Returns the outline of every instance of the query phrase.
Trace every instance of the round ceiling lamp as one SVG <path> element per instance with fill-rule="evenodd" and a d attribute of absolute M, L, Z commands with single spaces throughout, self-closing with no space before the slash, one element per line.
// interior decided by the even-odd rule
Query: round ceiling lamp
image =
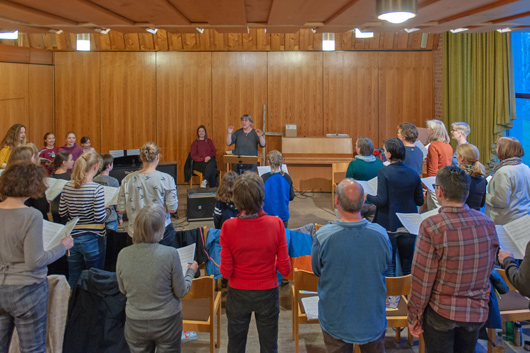
<path fill-rule="evenodd" d="M 417 8 L 417 0 L 376 0 L 376 11 L 379 19 L 385 20 L 392 23 L 402 23 L 416 16 Z"/>

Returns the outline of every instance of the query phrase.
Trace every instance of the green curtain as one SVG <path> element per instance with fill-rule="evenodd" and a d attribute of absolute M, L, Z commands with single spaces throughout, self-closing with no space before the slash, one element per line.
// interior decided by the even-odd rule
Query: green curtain
<path fill-rule="evenodd" d="M 471 128 L 471 133 L 468 137 L 468 141 L 478 147 L 481 155 L 481 162 L 487 166 L 491 166 L 496 159 L 494 145 L 498 137 L 504 136 L 504 131 L 512 127 L 512 122 L 515 118 L 515 99 L 512 76 L 511 37 L 509 33 L 503 34 L 496 32 L 469 34 L 460 34 L 445 33 L 443 39 L 443 120 L 449 130 L 453 122 L 462 121 L 468 123 Z M 457 144 L 452 140 L 453 148 Z"/>

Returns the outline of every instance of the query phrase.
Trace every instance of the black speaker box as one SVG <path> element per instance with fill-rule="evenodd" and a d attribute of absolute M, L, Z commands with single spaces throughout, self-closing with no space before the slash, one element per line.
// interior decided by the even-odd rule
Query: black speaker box
<path fill-rule="evenodd" d="M 216 198 L 217 188 L 201 188 L 197 189 L 188 189 L 187 194 L 187 217 L 188 221 L 209 220 L 213 220 L 213 213 L 216 201 L 215 196 Z"/>

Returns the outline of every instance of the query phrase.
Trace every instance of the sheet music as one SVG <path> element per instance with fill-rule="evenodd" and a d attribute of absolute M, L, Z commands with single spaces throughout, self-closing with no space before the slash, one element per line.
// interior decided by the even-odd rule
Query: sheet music
<path fill-rule="evenodd" d="M 391 164 L 389 161 L 386 161 L 382 163 L 384 164 L 382 165 L 387 166 Z"/>
<path fill-rule="evenodd" d="M 418 140 L 413 144 L 416 146 L 421 150 L 423 154 L 423 158 L 425 159 L 426 158 L 428 153 L 428 149 L 423 144 L 420 140 Z"/>
<path fill-rule="evenodd" d="M 271 171 L 271 167 L 269 166 L 259 166 L 257 167 L 258 173 L 261 177 L 262 175 Z M 286 164 L 282 164 L 282 169 L 285 173 L 289 174 L 288 171 L 287 166 Z"/>
<path fill-rule="evenodd" d="M 124 157 L 125 153 L 124 155 L 124 150 L 111 150 L 110 152 L 109 150 L 109 154 L 114 157 L 112 158 L 117 158 Z"/>
<path fill-rule="evenodd" d="M 64 187 L 69 181 L 70 180 L 57 179 L 49 178 L 47 179 L 52 179 L 56 181 L 46 190 L 46 196 L 47 200 L 52 201 L 61 193 Z"/>
<path fill-rule="evenodd" d="M 305 297 L 301 298 L 301 301 L 308 320 L 318 320 L 318 307 L 319 297 L 317 296 L 312 296 L 310 297 Z"/>
<path fill-rule="evenodd" d="M 486 177 L 486 180 L 489 184 L 491 180 L 493 176 L 493 175 L 488 175 L 490 176 Z"/>
<path fill-rule="evenodd" d="M 61 240 L 68 235 L 70 235 L 75 226 L 80 218 L 74 218 L 69 222 L 65 225 L 60 224 L 51 222 L 44 220 L 43 223 L 43 247 L 45 251 L 49 250 L 60 244 Z"/>
<path fill-rule="evenodd" d="M 106 207 L 114 205 L 117 205 L 119 188 L 115 187 L 103 186 L 104 188 L 105 205 Z"/>
<path fill-rule="evenodd" d="M 508 251 L 512 253 L 513 253 L 515 259 L 523 259 L 525 255 L 521 253 L 513 241 L 507 233 L 502 225 L 496 225 L 496 230 L 499 241 L 500 248 L 505 251 Z"/>
<path fill-rule="evenodd" d="M 183 273 L 184 277 L 188 269 L 189 264 L 193 263 L 194 260 L 196 244 L 192 244 L 184 247 L 178 248 L 177 248 Z"/>
<path fill-rule="evenodd" d="M 356 180 L 356 182 L 360 184 L 363 188 L 365 193 L 367 193 L 374 196 L 377 196 L 377 177 L 376 177 L 368 181 L 366 181 Z"/>
<path fill-rule="evenodd" d="M 421 214 L 417 213 L 396 213 L 396 215 L 399 219 L 403 225 L 409 232 L 411 234 L 417 235 L 419 233 L 419 229 L 422 222 L 426 219 L 438 213 L 438 208 Z"/>
<path fill-rule="evenodd" d="M 140 149 L 131 149 L 127 150 L 127 156 L 133 156 L 140 155 Z"/>
<path fill-rule="evenodd" d="M 520 253 L 524 255 L 527 245 L 530 240 L 530 215 L 526 215 L 516 220 L 504 225 L 504 229 L 511 239 L 516 247 L 519 249 Z"/>
<path fill-rule="evenodd" d="M 435 176 L 431 176 L 431 177 L 422 178 L 421 180 L 424 185 L 432 192 L 434 193 L 435 191 L 433 186 L 431 185 L 436 183 L 436 178 Z"/>

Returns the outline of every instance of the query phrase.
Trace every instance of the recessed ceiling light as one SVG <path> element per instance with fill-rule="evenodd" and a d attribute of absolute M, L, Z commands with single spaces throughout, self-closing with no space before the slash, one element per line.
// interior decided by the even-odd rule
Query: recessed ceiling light
<path fill-rule="evenodd" d="M 468 30 L 468 28 L 459 28 L 455 29 L 451 29 L 450 32 L 453 33 L 458 33 L 463 32 Z"/>

